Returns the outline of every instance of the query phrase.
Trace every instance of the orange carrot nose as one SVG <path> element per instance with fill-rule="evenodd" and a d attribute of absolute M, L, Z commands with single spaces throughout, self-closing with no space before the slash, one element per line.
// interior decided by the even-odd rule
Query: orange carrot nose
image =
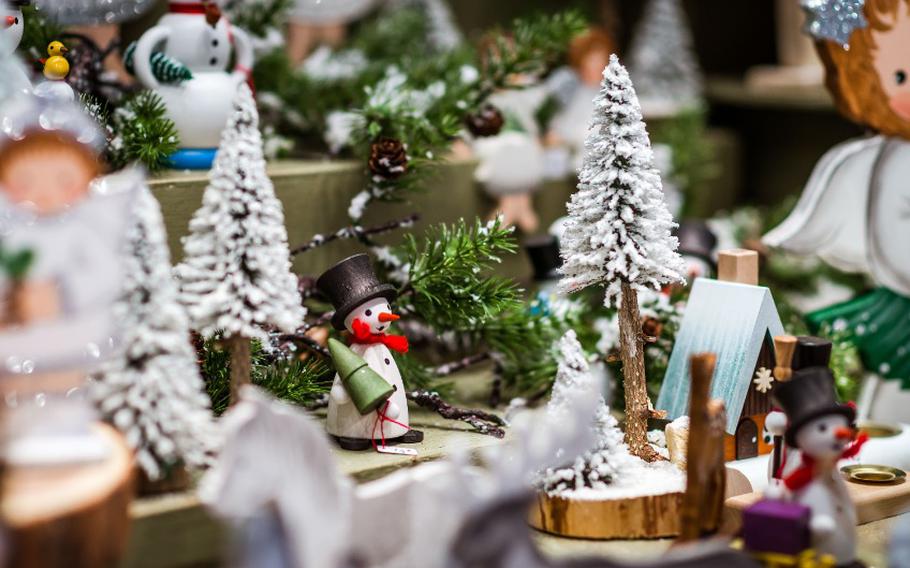
<path fill-rule="evenodd" d="M 8 28 L 13 26 L 16 22 L 16 18 L 12 16 L 7 16 L 5 22 L 6 20 L 6 27 Z"/>
<path fill-rule="evenodd" d="M 381 313 L 377 316 L 380 322 L 393 322 L 399 320 L 400 316 L 395 314 L 389 313 Z"/>
<path fill-rule="evenodd" d="M 836 429 L 835 429 L 834 433 L 836 438 L 840 440 L 848 439 L 853 439 L 855 435 L 854 429 L 847 427 L 841 427 Z"/>

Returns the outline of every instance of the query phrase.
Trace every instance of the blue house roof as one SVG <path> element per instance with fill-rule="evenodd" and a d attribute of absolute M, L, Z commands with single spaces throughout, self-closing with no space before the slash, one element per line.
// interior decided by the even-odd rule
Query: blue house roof
<path fill-rule="evenodd" d="M 734 435 L 746 397 L 752 385 L 754 369 L 765 338 L 783 334 L 784 330 L 769 288 L 700 278 L 694 282 L 683 320 L 679 329 L 656 405 L 656 409 L 667 410 L 669 419 L 675 419 L 688 413 L 690 383 L 689 360 L 691 355 L 700 352 L 714 352 L 717 359 L 710 397 L 724 400 L 727 411 L 726 432 Z"/>

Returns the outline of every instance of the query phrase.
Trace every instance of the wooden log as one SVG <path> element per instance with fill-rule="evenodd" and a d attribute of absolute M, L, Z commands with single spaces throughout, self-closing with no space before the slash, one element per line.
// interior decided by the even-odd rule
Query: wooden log
<path fill-rule="evenodd" d="M 20 568 L 89 568 L 115 566 L 124 551 L 129 531 L 129 506 L 133 498 L 133 482 L 134 462 L 132 453 L 121 436 L 111 427 L 99 424 L 93 427 L 111 446 L 111 455 L 105 461 L 69 466 L 38 468 L 8 468 L 4 479 L 3 498 L 0 510 L 8 528 L 11 552 L 10 565 Z"/>
<path fill-rule="evenodd" d="M 683 494 L 675 492 L 667 494 L 608 500 L 580 500 L 549 496 L 544 493 L 538 493 L 536 504 L 532 509 L 530 517 L 531 526 L 541 531 L 565 537 L 599 539 L 635 539 L 672 537 L 678 534 L 680 519 L 679 510 Z"/>
<path fill-rule="evenodd" d="M 238 401 L 241 388 L 245 385 L 250 383 L 251 379 L 251 339 L 238 335 L 233 335 L 225 339 L 225 344 L 229 351 L 230 357 L 230 402 L 232 405 Z"/>
<path fill-rule="evenodd" d="M 625 396 L 625 439 L 631 454 L 650 462 L 661 458 L 647 440 L 647 421 L 650 415 L 651 406 L 647 391 L 644 363 L 644 344 L 636 290 L 629 284 L 624 281 L 621 285 L 621 303 L 619 311 L 620 351 L 623 367 L 623 381 Z"/>
<path fill-rule="evenodd" d="M 724 426 L 726 415 L 723 403 L 718 400 L 709 400 L 710 387 L 717 357 L 712 353 L 694 354 L 690 360 L 691 380 L 689 415 L 689 438 L 699 442 L 688 445 L 686 493 L 681 508 L 681 521 L 680 542 L 693 541 L 718 530 L 723 512 L 726 476 L 724 456 Z"/>

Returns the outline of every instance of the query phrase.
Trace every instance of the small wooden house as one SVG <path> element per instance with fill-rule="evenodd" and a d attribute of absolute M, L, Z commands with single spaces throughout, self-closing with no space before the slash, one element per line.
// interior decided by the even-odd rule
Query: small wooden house
<path fill-rule="evenodd" d="M 674 346 L 656 405 L 657 409 L 666 410 L 671 421 L 686 414 L 689 402 L 690 380 L 689 366 L 690 355 L 701 352 L 713 352 L 718 357 L 710 397 L 723 400 L 728 411 L 724 447 L 726 460 L 742 459 L 771 452 L 773 445 L 764 430 L 765 417 L 771 409 L 771 394 L 775 385 L 772 373 L 775 365 L 773 337 L 785 333 L 769 288 L 757 286 L 758 258 L 753 251 L 736 250 L 721 252 L 718 259 L 718 280 L 699 278 L 694 282 L 688 304 Z"/>

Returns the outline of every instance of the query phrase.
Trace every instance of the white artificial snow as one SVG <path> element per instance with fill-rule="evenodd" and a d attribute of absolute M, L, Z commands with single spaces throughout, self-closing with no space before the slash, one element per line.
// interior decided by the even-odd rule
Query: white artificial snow
<path fill-rule="evenodd" d="M 629 51 L 629 68 L 642 103 L 649 115 L 673 114 L 684 108 L 698 104 L 702 97 L 702 75 L 695 57 L 690 29 L 680 0 L 650 0 L 632 41 Z"/>
<path fill-rule="evenodd" d="M 123 296 L 113 310 L 122 327 L 122 339 L 115 356 L 105 363 L 92 385 L 92 393 L 101 413 L 120 430 L 136 453 L 137 461 L 150 479 L 159 479 L 168 467 L 181 463 L 190 468 L 206 466 L 216 447 L 218 439 L 208 397 L 196 363 L 196 353 L 190 342 L 188 317 L 178 298 L 178 287 L 172 277 L 168 246 L 159 205 L 147 188 L 143 188 L 136 200 L 133 224 L 128 233 L 127 255 Z"/>
<path fill-rule="evenodd" d="M 368 61 L 363 52 L 358 49 L 348 49 L 336 52 L 327 46 L 320 46 L 301 64 L 300 71 L 311 79 L 323 81 L 337 81 L 356 77 L 367 67 Z"/>
<path fill-rule="evenodd" d="M 561 252 L 564 262 L 559 289 L 562 293 L 574 292 L 595 284 L 605 285 L 605 304 L 617 305 L 623 280 L 639 291 L 649 289 L 656 290 L 670 282 L 684 282 L 684 263 L 677 252 L 678 240 L 670 233 L 675 226 L 662 195 L 660 176 L 653 164 L 653 156 L 636 94 L 626 70 L 614 54 L 604 72 L 601 92 L 594 101 L 595 111 L 585 148 L 585 158 L 579 176 L 578 190 L 567 205 L 569 215 L 561 241 Z"/>
<path fill-rule="evenodd" d="M 332 111 L 326 117 L 326 127 L 323 137 L 328 146 L 331 153 L 336 154 L 346 147 L 350 145 L 353 131 L 363 126 L 364 118 L 361 114 L 345 111 Z"/>
<path fill-rule="evenodd" d="M 262 327 L 271 326 L 290 333 L 301 325 L 305 311 L 301 304 L 297 278 L 292 272 L 282 205 L 275 195 L 272 183 L 266 173 L 262 139 L 258 126 L 258 114 L 252 93 L 246 84 L 241 84 L 210 175 L 210 181 L 203 195 L 203 204 L 190 221 L 190 235 L 184 238 L 184 261 L 174 270 L 181 284 L 181 300 L 188 310 L 192 327 L 207 338 L 219 332 L 267 341 L 269 336 Z"/>
<path fill-rule="evenodd" d="M 590 487 L 583 487 L 572 490 L 560 491 L 556 495 L 563 498 L 579 500 L 600 500 L 623 499 L 664 494 L 685 491 L 686 479 L 685 473 L 670 461 L 658 461 L 651 463 L 646 462 L 634 456 L 629 456 L 628 460 L 623 464 L 622 475 L 614 477 L 612 483 L 594 488 Z"/>

